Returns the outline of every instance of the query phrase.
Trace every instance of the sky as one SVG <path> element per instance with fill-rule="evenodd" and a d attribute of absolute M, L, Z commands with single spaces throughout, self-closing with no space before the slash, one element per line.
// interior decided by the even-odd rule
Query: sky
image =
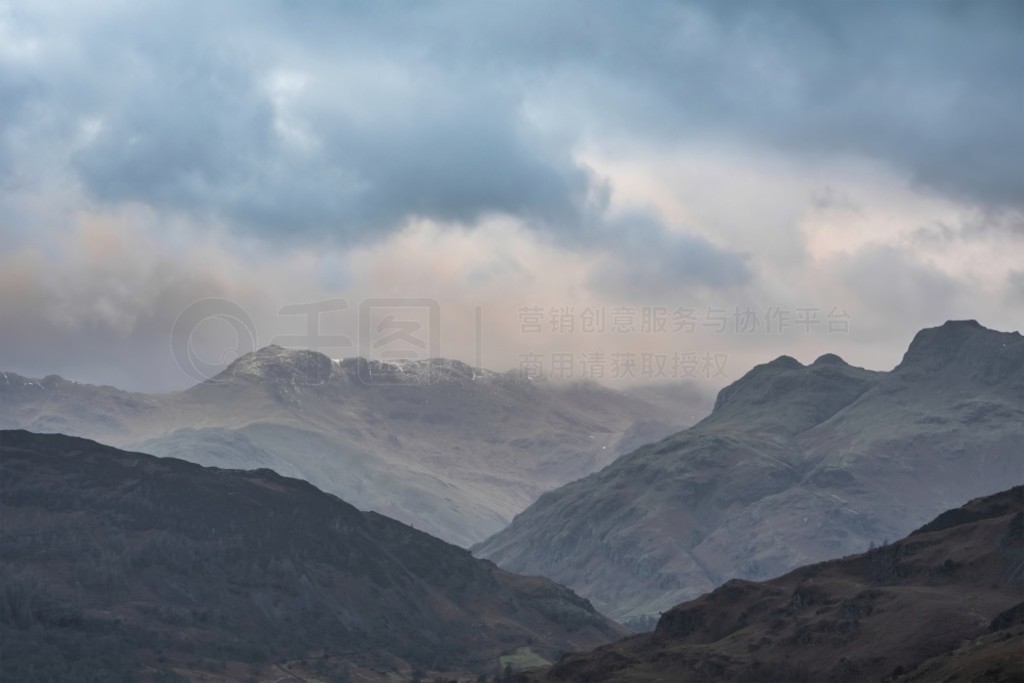
<path fill-rule="evenodd" d="M 968 317 L 994 329 L 1019 330 L 1024 319 L 1024 3 L 1014 0 L 723 0 L 674 1 L 530 0 L 479 2 L 0 2 L 0 369 L 35 377 L 49 375 L 143 391 L 175 391 L 210 376 L 236 355 L 269 344 L 316 348 L 333 357 L 413 358 L 436 354 L 500 371 L 517 369 L 562 380 L 589 378 L 614 384 L 695 379 L 717 388 L 782 353 L 808 363 L 827 351 L 874 370 L 894 367 L 917 330 Z"/>

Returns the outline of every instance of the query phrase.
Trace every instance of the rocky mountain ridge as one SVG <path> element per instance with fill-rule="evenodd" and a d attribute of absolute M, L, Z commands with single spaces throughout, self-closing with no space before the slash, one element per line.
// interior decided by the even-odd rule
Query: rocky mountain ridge
<path fill-rule="evenodd" d="M 601 471 L 547 493 L 514 520 L 510 526 L 473 549 L 510 570 L 547 576 L 572 587 L 609 615 L 641 626 L 672 605 L 713 589 L 730 579 L 764 580 L 810 562 L 862 551 L 871 544 L 902 536 L 943 510 L 1024 480 L 1024 341 L 1020 334 L 991 331 L 972 321 L 953 322 L 917 334 L 900 364 L 890 372 L 863 371 L 829 355 L 806 367 L 788 356 L 757 367 L 720 393 L 713 413 L 693 427 L 629 453 Z"/>

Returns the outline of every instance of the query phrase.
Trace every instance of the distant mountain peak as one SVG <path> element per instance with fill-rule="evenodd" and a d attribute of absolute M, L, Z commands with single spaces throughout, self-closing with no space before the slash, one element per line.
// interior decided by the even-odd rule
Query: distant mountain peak
<path fill-rule="evenodd" d="M 368 359 L 361 357 L 352 357 L 337 361 L 341 369 L 350 377 L 354 376 L 361 380 L 373 379 L 374 383 L 399 384 L 425 384 L 441 382 L 469 382 L 499 378 L 499 373 L 473 367 L 459 360 L 441 358 L 419 359 L 393 359 L 385 361 Z"/>
<path fill-rule="evenodd" d="M 878 373 L 852 367 L 835 354 L 825 354 L 806 367 L 793 357 L 783 355 L 769 362 L 756 366 L 739 379 L 720 391 L 711 415 L 705 419 L 705 423 L 736 422 L 765 429 L 769 421 L 779 432 L 794 434 L 820 423 L 857 398 L 877 381 Z"/>
<path fill-rule="evenodd" d="M 221 380 L 232 378 L 276 382 L 318 384 L 329 380 L 332 370 L 332 361 L 325 355 L 316 351 L 288 349 L 273 344 L 238 357 L 214 379 Z"/>
<path fill-rule="evenodd" d="M 916 334 L 899 364 L 894 370 L 894 374 L 905 377 L 913 375 L 933 376 L 954 374 L 975 376 L 987 380 L 998 380 L 1020 375 L 1024 358 L 1024 348 L 1021 335 L 1017 332 L 1001 332 L 984 327 L 975 320 L 951 321 L 936 327 L 924 329 Z"/>
<path fill-rule="evenodd" d="M 500 373 L 474 367 L 462 361 L 444 358 L 375 360 L 357 356 L 332 359 L 320 352 L 303 349 L 291 349 L 272 344 L 241 356 L 228 365 L 222 372 L 201 386 L 235 382 L 267 386 L 284 403 L 297 405 L 302 388 L 306 386 L 332 384 L 372 386 L 394 385 L 421 386 L 441 384 L 468 387 L 481 384 L 521 385 L 529 389 L 530 381 L 514 372 Z"/>
<path fill-rule="evenodd" d="M 974 319 L 968 319 L 964 320 L 948 320 L 936 329 L 967 329 L 971 328 L 978 329 L 987 329 Z"/>
<path fill-rule="evenodd" d="M 814 366 L 830 365 L 837 366 L 850 366 L 847 362 L 838 355 L 831 353 L 825 353 L 817 358 L 811 365 Z"/>
<path fill-rule="evenodd" d="M 215 379 L 221 381 L 234 378 L 275 383 L 306 384 L 322 384 L 331 381 L 349 381 L 357 383 L 418 385 L 438 383 L 464 383 L 499 380 L 515 381 L 514 373 L 500 373 L 473 367 L 462 361 L 443 358 L 374 360 L 358 356 L 333 359 L 316 351 L 301 349 L 291 349 L 272 344 L 244 355 L 235 360 Z"/>
<path fill-rule="evenodd" d="M 923 329 L 917 333 L 911 342 L 905 355 L 904 362 L 909 357 L 926 354 L 947 354 L 960 348 L 966 340 L 975 335 L 981 333 L 995 332 L 982 326 L 975 320 L 954 321 L 950 320 L 937 327 Z"/>
<path fill-rule="evenodd" d="M 765 367 L 777 368 L 798 369 L 805 367 L 796 359 L 787 355 L 782 355 L 765 364 Z"/>

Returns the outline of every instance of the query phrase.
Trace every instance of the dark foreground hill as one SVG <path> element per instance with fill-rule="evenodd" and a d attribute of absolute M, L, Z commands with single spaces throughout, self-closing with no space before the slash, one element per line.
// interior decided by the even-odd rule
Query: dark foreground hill
<path fill-rule="evenodd" d="M 626 633 L 569 590 L 547 580 L 513 575 L 456 547 L 380 515 L 361 511 L 305 482 L 280 476 L 268 470 L 231 471 L 122 451 L 79 438 L 6 430 L 0 433 L 0 679 L 7 681 L 128 681 L 143 673 L 163 681 L 184 673 L 197 680 L 244 680 L 284 661 L 327 676 L 350 668 L 367 673 L 400 670 L 494 671 L 502 654 L 527 651 L 551 661 L 562 651 L 591 647 Z"/>
<path fill-rule="evenodd" d="M 353 357 L 339 361 L 318 353 L 270 346 L 238 358 L 218 376 L 184 391 L 155 395 L 125 392 L 111 387 L 78 384 L 53 376 L 37 380 L 0 372 L 0 427 L 81 436 L 126 449 L 232 469 L 268 468 L 286 476 L 302 478 L 364 510 L 372 510 L 415 526 L 447 541 L 468 547 L 501 529 L 541 493 L 600 469 L 619 455 L 696 422 L 710 410 L 711 401 L 692 385 L 681 385 L 677 394 L 637 396 L 592 384 L 533 381 L 512 373 L 493 373 L 450 360 L 380 363 Z"/>
<path fill-rule="evenodd" d="M 731 581 L 706 595 L 673 608 L 661 616 L 655 632 L 638 635 L 587 653 L 571 654 L 548 671 L 530 676 L 530 680 L 597 683 L 712 682 L 765 683 L 977 681 L 1004 683 L 1024 680 L 1024 487 L 1018 487 L 947 512 L 902 540 L 859 555 L 808 566 L 767 582 Z"/>
<path fill-rule="evenodd" d="M 973 321 L 959 321 L 918 332 L 899 366 L 889 372 L 874 372 L 850 366 L 835 355 L 825 355 L 808 366 L 786 356 L 757 367 L 720 393 L 712 414 L 692 428 L 624 456 L 601 471 L 544 495 L 503 530 L 473 550 L 515 572 L 548 576 L 591 599 L 599 610 L 619 620 L 648 617 L 652 625 L 659 612 L 736 578 L 763 580 L 808 563 L 850 554 L 903 535 L 947 509 L 1024 481 L 1024 340 L 1019 333 L 994 332 Z"/>

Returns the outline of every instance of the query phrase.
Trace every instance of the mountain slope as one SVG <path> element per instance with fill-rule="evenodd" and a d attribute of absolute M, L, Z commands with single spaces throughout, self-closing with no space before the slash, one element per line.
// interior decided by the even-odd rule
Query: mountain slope
<path fill-rule="evenodd" d="M 671 605 L 712 589 L 731 578 L 765 579 L 809 562 L 861 551 L 872 543 L 901 536 L 943 510 L 1024 480 L 1024 341 L 1019 334 L 994 332 L 972 321 L 950 323 L 918 334 L 900 365 L 889 373 L 861 370 L 829 354 L 806 366 L 787 356 L 758 367 L 720 393 L 712 414 L 694 427 L 630 453 L 599 472 L 543 495 L 507 528 L 473 549 L 475 553 L 513 571 L 548 576 L 575 589 L 612 617 L 642 625 Z"/>
<path fill-rule="evenodd" d="M 764 583 L 734 580 L 697 599 L 672 608 L 661 617 L 654 633 L 641 634 L 590 652 L 569 655 L 545 674 L 532 675 L 530 679 L 586 683 L 699 682 L 724 680 L 748 682 L 859 681 L 1020 681 L 1024 672 L 1024 487 L 1017 487 L 946 513 L 901 541 L 854 556 L 805 567 Z"/>
<path fill-rule="evenodd" d="M 217 466 L 247 469 L 267 467 L 283 475 L 303 478 L 363 509 L 373 510 L 412 524 L 446 540 L 467 546 L 501 529 L 541 493 L 603 467 L 642 439 L 659 439 L 689 423 L 687 416 L 699 410 L 700 394 L 689 393 L 676 404 L 665 400 L 654 402 L 591 384 L 563 385 L 525 380 L 515 375 L 480 371 L 452 360 L 378 364 L 358 358 L 334 361 L 321 354 L 270 346 L 237 359 L 220 375 L 185 391 L 160 395 L 131 394 L 108 387 L 81 385 L 52 376 L 38 381 L 0 373 L 0 427 L 86 436 L 115 446 Z"/>
<path fill-rule="evenodd" d="M 364 513 L 305 482 L 282 477 L 268 470 L 230 471 L 121 451 L 79 438 L 7 430 L 0 433 L 0 493 L 3 527 L 0 539 L 2 680 L 119 680 L 138 669 L 195 667 L 221 671 L 232 662 L 249 662 L 258 667 L 285 659 L 322 658 L 338 665 L 480 671 L 493 670 L 500 654 L 528 646 L 541 657 L 606 642 L 625 633 L 572 592 L 545 579 L 512 575 L 455 547 L 376 513 Z"/>

